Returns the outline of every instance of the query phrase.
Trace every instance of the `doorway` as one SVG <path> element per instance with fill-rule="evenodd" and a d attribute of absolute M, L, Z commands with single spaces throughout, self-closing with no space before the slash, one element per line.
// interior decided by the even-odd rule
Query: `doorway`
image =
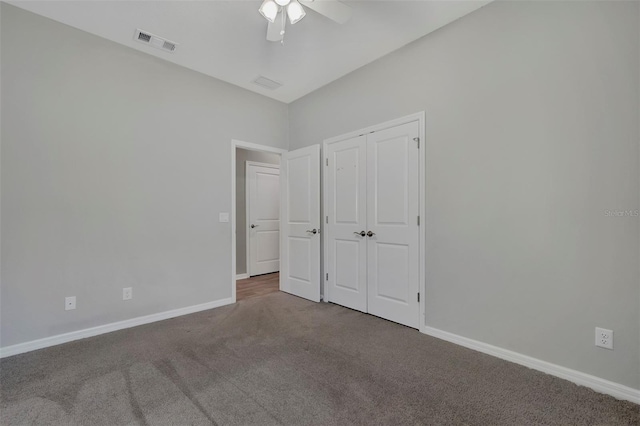
<path fill-rule="evenodd" d="M 280 156 L 286 150 L 233 140 L 232 145 L 232 273 L 232 296 L 235 301 L 266 294 L 278 290 L 280 260 L 279 255 L 279 174 Z"/>

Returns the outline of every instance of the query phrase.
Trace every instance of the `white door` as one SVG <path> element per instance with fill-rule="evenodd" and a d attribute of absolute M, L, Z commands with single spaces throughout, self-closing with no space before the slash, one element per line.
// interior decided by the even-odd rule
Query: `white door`
<path fill-rule="evenodd" d="M 367 245 L 366 159 L 367 136 L 360 136 L 328 145 L 325 157 L 327 159 L 326 170 L 327 195 L 325 209 L 328 225 L 326 271 L 327 269 L 328 300 L 335 303 L 367 313 L 367 280 L 366 257 Z"/>
<path fill-rule="evenodd" d="M 369 134 L 367 142 L 367 220 L 369 236 L 367 236 L 368 308 L 369 313 L 415 328 L 419 328 L 419 229 L 418 225 L 419 203 L 419 154 L 417 140 L 419 136 L 419 122 L 412 122 L 403 125 Z"/>
<path fill-rule="evenodd" d="M 281 290 L 316 302 L 320 301 L 320 149 L 318 144 L 308 147 L 282 154 L 281 169 L 281 261 L 280 286 Z"/>
<path fill-rule="evenodd" d="M 247 232 L 249 243 L 249 267 L 248 272 L 250 276 L 265 274 L 279 271 L 280 257 L 279 243 L 280 243 L 280 172 L 278 165 L 258 164 L 247 162 L 246 172 L 247 192 Z"/>

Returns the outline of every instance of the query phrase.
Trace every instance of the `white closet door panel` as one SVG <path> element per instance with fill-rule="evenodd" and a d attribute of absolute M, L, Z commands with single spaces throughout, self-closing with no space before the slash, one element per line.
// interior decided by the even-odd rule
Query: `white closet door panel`
<path fill-rule="evenodd" d="M 375 246 L 376 251 L 375 256 L 377 260 L 375 267 L 375 273 L 378 285 L 377 292 L 378 297 L 406 304 L 409 299 L 408 286 L 397 284 L 410 281 L 410 255 L 408 245 L 400 244 L 377 243 Z"/>
<path fill-rule="evenodd" d="M 368 313 L 376 315 L 417 329 L 419 323 L 419 303 L 417 299 L 419 276 L 419 229 L 417 224 L 419 208 L 419 166 L 418 147 L 415 139 L 420 134 L 418 121 L 369 134 L 367 142 L 367 218 L 368 230 L 374 234 L 367 238 Z"/>
<path fill-rule="evenodd" d="M 409 145 L 416 143 L 408 141 L 405 137 L 385 139 L 378 141 L 372 135 L 370 145 L 374 153 L 372 175 L 373 181 L 369 183 L 373 190 L 371 193 L 374 197 L 374 225 L 394 225 L 407 226 L 409 218 L 409 202 L 408 198 L 409 176 L 408 163 L 412 160 L 409 156 Z"/>
<path fill-rule="evenodd" d="M 320 150 L 318 145 L 308 147 L 283 154 L 281 166 L 281 260 L 280 290 L 317 302 L 320 301 Z"/>
<path fill-rule="evenodd" d="M 325 213 L 328 217 L 328 241 L 326 265 L 328 273 L 328 300 L 347 307 L 365 312 L 367 309 L 366 237 L 360 236 L 361 232 L 366 230 L 366 136 L 362 136 L 331 144 L 327 147 L 327 187 L 328 195 Z"/>

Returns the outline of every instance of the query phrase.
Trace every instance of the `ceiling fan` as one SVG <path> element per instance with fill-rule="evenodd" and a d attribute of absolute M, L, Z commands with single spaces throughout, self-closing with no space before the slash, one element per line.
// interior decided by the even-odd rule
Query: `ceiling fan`
<path fill-rule="evenodd" d="M 292 25 L 298 22 L 306 16 L 305 7 L 310 9 L 340 24 L 346 23 L 351 18 L 351 8 L 337 0 L 264 0 L 258 11 L 268 20 L 267 36 L 267 40 L 283 42 L 287 17 Z"/>

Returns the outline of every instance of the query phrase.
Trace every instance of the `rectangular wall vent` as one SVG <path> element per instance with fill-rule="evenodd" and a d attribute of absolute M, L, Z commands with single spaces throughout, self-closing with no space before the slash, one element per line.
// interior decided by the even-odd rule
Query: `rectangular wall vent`
<path fill-rule="evenodd" d="M 164 49 L 172 52 L 175 50 L 176 46 L 176 44 L 168 41 L 164 41 L 163 48 Z"/>
<path fill-rule="evenodd" d="M 151 38 L 151 35 L 143 33 L 144 32 L 138 32 L 138 40 L 145 42 L 150 42 Z"/>
<path fill-rule="evenodd" d="M 176 43 L 157 36 L 151 33 L 140 29 L 136 29 L 134 36 L 134 40 L 142 43 L 147 44 L 158 49 L 163 50 L 167 52 L 172 53 L 177 49 L 178 44 Z"/>
<path fill-rule="evenodd" d="M 282 83 L 272 80 L 263 76 L 258 76 L 253 82 L 253 83 L 270 90 L 274 90 L 282 86 Z"/>

